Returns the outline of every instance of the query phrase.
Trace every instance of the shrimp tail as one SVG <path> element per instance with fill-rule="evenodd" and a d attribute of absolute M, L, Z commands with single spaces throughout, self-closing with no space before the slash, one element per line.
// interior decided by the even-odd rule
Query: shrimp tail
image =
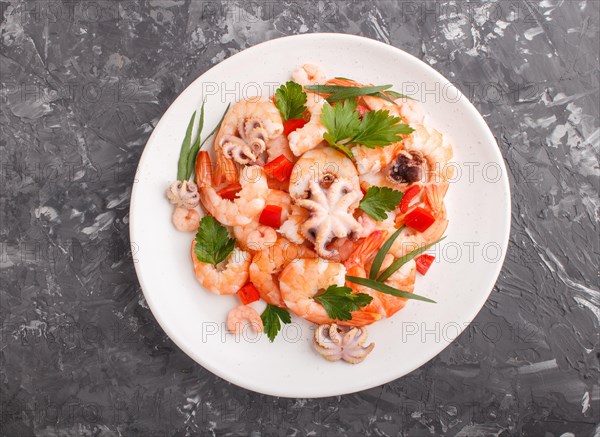
<path fill-rule="evenodd" d="M 213 176 L 211 159 L 207 151 L 199 151 L 197 156 L 195 169 L 196 177 L 196 183 L 199 188 L 204 187 L 211 186 Z"/>
<path fill-rule="evenodd" d="M 447 182 L 439 184 L 432 184 L 425 186 L 424 195 L 425 201 L 432 211 L 437 214 L 441 211 L 443 204 L 443 199 L 446 193 L 449 184 Z"/>
<path fill-rule="evenodd" d="M 364 265 L 372 257 L 385 241 L 386 235 L 386 231 L 378 230 L 373 232 L 360 243 L 357 246 L 344 263 L 345 267 L 348 269 L 358 265 Z"/>
<path fill-rule="evenodd" d="M 352 326 L 360 327 L 372 324 L 382 319 L 382 315 L 376 312 L 365 311 L 363 310 L 360 310 L 351 312 L 352 318 L 351 320 L 341 321 L 338 322 L 339 325 Z"/>
<path fill-rule="evenodd" d="M 224 155 L 220 149 L 217 152 L 217 164 L 214 175 L 213 180 L 215 186 L 218 186 L 225 182 L 228 184 L 236 183 L 239 180 L 238 175 L 238 171 L 237 167 L 235 163 L 232 159 L 228 158 Z"/>

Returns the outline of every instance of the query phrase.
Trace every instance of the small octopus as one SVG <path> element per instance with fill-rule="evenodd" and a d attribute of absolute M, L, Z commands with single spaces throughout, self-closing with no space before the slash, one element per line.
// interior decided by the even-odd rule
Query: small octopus
<path fill-rule="evenodd" d="M 199 205 L 199 194 L 198 189 L 195 183 L 187 181 L 174 181 L 167 190 L 166 194 L 170 202 L 178 207 L 184 208 L 189 210 L 193 209 Z"/>
<path fill-rule="evenodd" d="M 309 211 L 309 217 L 301 226 L 300 231 L 305 238 L 313 243 L 319 256 L 329 258 L 336 255 L 337 251 L 328 249 L 327 246 L 336 238 L 345 238 L 354 239 L 358 237 L 362 225 L 354 218 L 352 213 L 357 203 L 363 196 L 361 191 L 352 185 L 350 181 L 340 178 L 325 186 L 314 181 L 310 181 L 308 197 L 304 199 L 297 199 L 295 204 Z"/>
<path fill-rule="evenodd" d="M 374 343 L 364 346 L 368 335 L 366 327 L 359 327 L 339 326 L 335 323 L 331 324 L 324 324 L 317 327 L 313 340 L 313 344 L 318 353 L 326 359 L 330 361 L 337 361 L 341 359 L 352 364 L 357 364 L 363 361 L 366 357 L 373 349 L 375 345 Z"/>

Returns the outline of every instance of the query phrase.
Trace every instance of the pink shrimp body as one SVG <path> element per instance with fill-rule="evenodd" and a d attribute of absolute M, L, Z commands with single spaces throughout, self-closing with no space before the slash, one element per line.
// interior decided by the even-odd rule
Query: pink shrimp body
<path fill-rule="evenodd" d="M 248 271 L 251 260 L 250 254 L 237 248 L 236 247 L 224 262 L 225 266 L 217 266 L 199 261 L 195 253 L 194 248 L 196 243 L 194 239 L 191 246 L 191 254 L 196 278 L 207 290 L 214 294 L 223 295 L 235 294 L 242 287 L 248 282 Z"/>
<path fill-rule="evenodd" d="M 263 332 L 264 328 L 262 320 L 260 316 L 256 310 L 250 306 L 246 305 L 240 305 L 231 310 L 228 314 L 227 319 L 227 327 L 228 331 L 238 334 L 241 333 L 246 325 L 250 325 L 253 330 L 258 333 Z"/>
<path fill-rule="evenodd" d="M 364 326 L 380 319 L 381 315 L 363 310 L 353 311 L 351 320 L 339 321 L 330 318 L 322 305 L 313 299 L 319 291 L 326 289 L 331 285 L 344 286 L 346 270 L 343 264 L 329 261 L 319 258 L 315 259 L 301 259 L 287 265 L 279 276 L 281 295 L 288 308 L 296 315 L 316 324 L 336 323 L 345 325 Z"/>

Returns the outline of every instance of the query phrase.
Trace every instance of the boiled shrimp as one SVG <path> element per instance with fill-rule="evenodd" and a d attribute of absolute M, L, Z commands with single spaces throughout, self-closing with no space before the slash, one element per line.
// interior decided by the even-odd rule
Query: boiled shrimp
<path fill-rule="evenodd" d="M 355 159 L 356 165 L 359 175 L 369 174 L 378 172 L 385 168 L 398 154 L 403 147 L 402 141 L 383 147 L 371 148 L 358 145 L 351 148 L 353 154 Z"/>
<path fill-rule="evenodd" d="M 415 130 L 404 142 L 404 150 L 414 158 L 418 158 L 425 163 L 424 173 L 420 180 L 426 183 L 441 183 L 446 182 L 452 178 L 454 169 L 449 163 L 453 155 L 452 146 L 443 136 L 440 132 L 433 128 L 419 124 L 411 125 Z"/>
<path fill-rule="evenodd" d="M 247 225 L 260 214 L 264 207 L 269 191 L 264 170 L 258 166 L 248 166 L 243 168 L 240 177 L 241 190 L 238 194 L 236 199 L 232 201 L 222 198 L 212 186 L 210 170 L 210 158 L 207 152 L 200 151 L 197 160 L 201 162 L 199 166 L 205 173 L 198 175 L 200 190 L 200 197 L 202 204 L 210 214 L 223 224 L 230 226 Z"/>
<path fill-rule="evenodd" d="M 301 258 L 313 258 L 317 255 L 305 246 L 292 243 L 284 238 L 279 238 L 273 246 L 265 248 L 255 254 L 249 269 L 250 279 L 262 297 L 267 303 L 281 307 L 285 305 L 280 292 L 279 282 L 277 276 L 285 266 Z"/>
<path fill-rule="evenodd" d="M 245 326 L 249 325 L 257 333 L 263 332 L 264 328 L 262 320 L 260 316 L 256 310 L 250 306 L 246 305 L 240 305 L 231 310 L 228 314 L 227 319 L 227 325 L 228 331 L 238 334 L 242 333 Z"/>
<path fill-rule="evenodd" d="M 266 142 L 266 150 L 268 159 L 267 162 L 269 162 L 282 155 L 286 156 L 290 161 L 294 161 L 296 159 L 289 146 L 289 141 L 286 135 L 283 134 L 270 139 Z"/>
<path fill-rule="evenodd" d="M 272 246 L 276 241 L 278 237 L 275 229 L 271 227 L 260 224 L 258 215 L 251 222 L 245 225 L 233 227 L 233 233 L 238 243 L 243 248 L 251 252 L 255 252 L 261 250 L 266 247 Z M 292 202 L 288 193 L 278 190 L 270 189 L 266 199 L 266 205 L 276 205 L 282 208 L 281 220 L 284 222 L 292 212 Z"/>
<path fill-rule="evenodd" d="M 305 209 L 292 204 L 291 213 L 285 221 L 283 221 L 278 231 L 280 234 L 290 241 L 296 244 L 303 244 L 306 240 L 302 234 L 301 229 L 302 224 L 305 223 L 309 216 L 309 212 Z"/>
<path fill-rule="evenodd" d="M 312 64 L 304 64 L 293 72 L 292 75 L 293 80 L 301 85 L 305 85 L 320 84 L 325 82 L 326 78 L 324 73 L 319 66 Z"/>
<path fill-rule="evenodd" d="M 299 156 L 319 145 L 323 140 L 326 129 L 321 120 L 322 108 L 327 101 L 316 93 L 307 92 L 307 100 L 306 105 L 307 109 L 310 114 L 310 120 L 302 127 L 288 134 L 289 146 L 294 155 Z"/>
<path fill-rule="evenodd" d="M 172 217 L 172 221 L 174 225 L 179 231 L 188 232 L 196 232 L 201 218 L 199 213 L 193 209 L 189 209 L 182 207 L 175 207 Z"/>
<path fill-rule="evenodd" d="M 423 207 L 429 210 L 435 219 L 435 222 L 427 229 L 423 232 L 419 232 L 410 228 L 404 229 L 391 247 L 390 252 L 398 258 L 416 249 L 439 240 L 447 229 L 448 223 L 443 197 L 448 186 L 447 184 L 437 184 L 425 186 L 420 202 L 416 204 L 405 214 L 401 214 L 396 217 L 396 226 L 402 225 L 406 216 L 414 207 L 419 206 Z"/>
<path fill-rule="evenodd" d="M 373 186 L 384 186 L 394 189 L 404 191 L 413 184 L 447 186 L 454 173 L 454 166 L 449 162 L 453 155 L 452 147 L 437 130 L 421 125 L 413 125 L 415 131 L 404 140 L 399 148 L 395 149 L 395 155 L 381 171 L 362 173 L 359 177 L 361 186 L 364 191 Z M 384 162 L 369 161 L 367 157 L 361 167 L 364 171 L 373 168 L 380 168 Z"/>
<path fill-rule="evenodd" d="M 329 317 L 323 306 L 314 299 L 318 292 L 327 288 L 331 285 L 344 286 L 346 270 L 343 264 L 329 261 L 319 258 L 314 259 L 301 259 L 287 265 L 279 276 L 281 295 L 288 308 L 296 315 L 316 324 L 336 323 L 344 325 L 363 326 L 380 319 L 382 315 L 362 310 L 352 311 L 352 320 L 342 321 L 337 321 Z"/>
<path fill-rule="evenodd" d="M 416 264 L 414 260 L 410 260 L 399 269 L 392 274 L 384 283 L 400 290 L 412 293 L 413 292 L 416 279 Z M 384 293 L 378 292 L 378 298 L 386 312 L 386 317 L 390 317 L 405 306 L 407 299 Z M 387 258 L 382 265 L 383 269 L 387 268 L 395 258 L 388 254 Z"/>
<path fill-rule="evenodd" d="M 191 248 L 191 254 L 196 278 L 207 290 L 214 294 L 223 295 L 235 294 L 242 287 L 248 282 L 248 271 L 251 261 L 251 257 L 249 253 L 236 248 L 232 252 L 226 260 L 221 265 L 215 266 L 212 264 L 199 261 L 194 250 L 196 242 L 193 240 Z"/>
<path fill-rule="evenodd" d="M 259 97 L 253 97 L 237 102 L 225 116 L 215 139 L 215 148 L 218 153 L 222 153 L 225 157 L 243 165 L 256 162 L 266 150 L 266 142 L 282 134 L 283 128 L 281 116 L 276 106 L 270 101 L 261 101 Z"/>
<path fill-rule="evenodd" d="M 353 289 L 357 293 L 364 293 L 369 295 L 373 298 L 371 302 L 363 308 L 363 311 L 377 313 L 382 317 L 390 317 L 405 306 L 407 299 L 380 292 L 358 284 L 348 281 L 346 285 Z M 384 281 L 385 284 L 400 290 L 412 293 L 416 279 L 416 265 L 413 259 L 405 264 Z M 348 275 L 365 278 L 368 276 L 366 272 L 370 270 L 370 262 L 365 266 L 358 264 L 351 266 L 348 270 Z M 387 254 L 382 265 L 381 272 L 390 266 L 395 259 L 391 254 Z"/>

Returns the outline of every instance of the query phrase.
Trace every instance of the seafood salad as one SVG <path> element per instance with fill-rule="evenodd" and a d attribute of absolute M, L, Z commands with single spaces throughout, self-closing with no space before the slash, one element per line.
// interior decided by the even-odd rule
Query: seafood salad
<path fill-rule="evenodd" d="M 280 86 L 272 96 L 247 97 L 229 105 L 216 128 L 202 140 L 205 100 L 198 116 L 192 114 L 181 148 L 176 180 L 167 188 L 167 197 L 174 206 L 172 221 L 177 230 L 196 234 L 188 249 L 195 277 L 210 294 L 230 295 L 235 306 L 227 315 L 226 326 L 234 334 L 247 328 L 266 333 L 272 343 L 285 323 L 290 323 L 293 315 L 314 324 L 313 349 L 329 361 L 361 362 L 375 347 L 367 342 L 367 326 L 396 314 L 411 299 L 434 303 L 431 299 L 414 292 L 418 275 L 425 275 L 436 259 L 426 251 L 441 240 L 448 224 L 444 199 L 452 174 L 452 147 L 440 132 L 424 123 L 425 115 L 418 102 L 391 89 L 391 85 L 371 85 L 344 78 L 328 78 L 318 65 L 305 64 L 293 72 L 291 79 Z"/>

